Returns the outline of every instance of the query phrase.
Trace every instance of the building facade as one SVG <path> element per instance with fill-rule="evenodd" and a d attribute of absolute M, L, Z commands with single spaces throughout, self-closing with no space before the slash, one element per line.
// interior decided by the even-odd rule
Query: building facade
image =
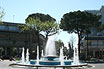
<path fill-rule="evenodd" d="M 100 24 L 104 24 L 104 6 L 103 6 L 99 9 L 101 10 L 84 10 L 86 11 L 93 14 L 97 15 L 101 15 L 101 19 L 99 21 L 102 23 Z"/>
<path fill-rule="evenodd" d="M 89 56 L 93 57 L 91 58 L 96 58 L 103 59 L 104 57 L 104 36 L 93 36 L 89 37 L 86 37 L 84 43 L 84 49 L 86 52 L 86 56 L 85 54 L 86 58 Z"/>
<path fill-rule="evenodd" d="M 18 23 L 4 22 L 2 22 L 4 23 L 0 25 L 0 55 L 8 58 L 8 57 L 12 56 L 21 55 L 22 50 L 21 50 L 23 46 L 26 50 L 26 48 L 29 48 L 31 51 L 30 51 L 32 55 L 32 50 L 35 54 L 34 50 L 35 52 L 36 49 L 37 44 L 38 46 L 37 38 L 38 40 L 37 35 L 33 35 L 32 32 L 28 31 L 22 32 L 20 28 L 19 27 L 20 24 Z M 46 41 L 43 35 L 40 35 L 40 47 L 44 48 L 42 47 L 46 45 L 45 44 Z"/>
<path fill-rule="evenodd" d="M 97 28 L 91 28 L 91 34 L 89 34 L 89 35 L 85 37 L 85 40 L 83 46 L 84 44 L 84 47 L 83 52 L 84 50 L 86 54 L 85 57 L 87 58 L 89 56 L 93 58 L 97 58 L 102 59 L 104 58 L 104 31 L 103 29 L 100 33 Z M 98 21 L 102 24 L 104 24 L 104 6 L 102 6 L 100 10 L 85 10 L 88 12 L 96 15 L 100 15 L 101 17 L 102 18 Z"/>

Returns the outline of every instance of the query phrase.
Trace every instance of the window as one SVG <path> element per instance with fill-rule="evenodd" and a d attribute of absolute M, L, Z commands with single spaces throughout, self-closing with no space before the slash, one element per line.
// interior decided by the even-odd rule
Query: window
<path fill-rule="evenodd" d="M 9 26 L 9 31 L 18 31 L 20 29 L 18 27 L 14 26 Z"/>
<path fill-rule="evenodd" d="M 88 45 L 91 45 L 91 41 L 90 42 L 89 40 Z"/>

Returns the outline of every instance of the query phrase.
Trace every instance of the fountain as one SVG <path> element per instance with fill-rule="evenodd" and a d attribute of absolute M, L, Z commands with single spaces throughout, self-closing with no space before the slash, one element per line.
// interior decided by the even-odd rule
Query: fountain
<path fill-rule="evenodd" d="M 27 62 L 29 63 L 27 64 L 28 63 L 24 64 L 25 61 L 24 56 L 24 49 L 23 47 L 22 58 L 22 62 L 21 66 L 25 66 L 36 67 L 75 67 L 84 66 L 88 65 L 85 63 L 81 63 L 79 62 L 78 49 L 78 35 L 74 33 L 72 33 L 73 37 L 75 37 L 73 46 L 74 46 L 73 50 L 74 48 L 73 60 L 69 60 L 68 58 L 68 60 L 64 60 L 63 47 L 60 49 L 60 54 L 59 58 L 56 54 L 55 42 L 54 37 L 55 36 L 49 36 L 48 40 L 46 44 L 45 51 L 45 55 L 43 55 L 43 50 L 42 52 L 42 56 L 39 60 L 39 46 L 37 46 L 37 59 L 35 60 L 30 60 L 29 62 L 29 55 L 28 50 L 27 48 L 26 61 Z M 15 63 L 16 65 L 20 65 L 21 64 Z"/>
<path fill-rule="evenodd" d="M 42 57 L 46 60 L 50 60 L 48 61 L 53 60 L 56 58 L 57 58 L 55 45 L 55 43 L 54 39 L 55 41 L 54 36 L 49 36 L 46 44 L 45 51 L 45 55 Z"/>
<path fill-rule="evenodd" d="M 74 43 L 73 44 L 74 48 L 73 46 L 74 51 L 73 58 L 73 65 L 79 65 L 80 63 L 79 62 L 78 49 L 78 34 L 72 33 L 72 37 L 74 38 Z"/>
<path fill-rule="evenodd" d="M 48 39 L 47 44 L 46 42 L 45 54 L 46 57 L 52 57 L 56 56 L 56 51 L 54 39 L 54 36 L 49 36 Z"/>
<path fill-rule="evenodd" d="M 26 64 L 29 64 L 29 49 L 27 49 L 26 56 Z"/>
<path fill-rule="evenodd" d="M 43 53 L 43 49 L 41 55 L 41 56 L 45 55 Z"/>
<path fill-rule="evenodd" d="M 64 61 L 63 50 L 63 46 L 60 50 L 60 59 L 61 65 L 64 65 Z"/>
<path fill-rule="evenodd" d="M 37 58 L 36 65 L 39 65 L 39 46 L 37 46 Z"/>
<path fill-rule="evenodd" d="M 25 63 L 25 59 L 24 55 L 25 57 L 24 52 L 24 46 L 22 49 L 22 59 L 21 60 L 23 65 Z"/>

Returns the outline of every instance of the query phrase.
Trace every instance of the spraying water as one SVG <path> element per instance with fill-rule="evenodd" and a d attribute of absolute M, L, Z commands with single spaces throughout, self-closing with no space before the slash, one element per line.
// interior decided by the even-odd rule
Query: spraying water
<path fill-rule="evenodd" d="M 56 52 L 55 43 L 54 36 L 50 36 L 49 35 L 48 40 L 46 44 L 45 52 L 45 56 L 56 56 Z"/>
<path fill-rule="evenodd" d="M 36 65 L 39 65 L 39 46 L 37 46 L 37 61 Z"/>
<path fill-rule="evenodd" d="M 63 52 L 63 48 L 64 47 L 60 48 L 60 57 L 61 65 L 64 65 L 64 57 Z"/>
<path fill-rule="evenodd" d="M 23 65 L 25 62 L 25 58 L 24 55 L 25 57 L 24 52 L 24 46 L 22 49 L 22 61 Z"/>
<path fill-rule="evenodd" d="M 72 34 L 73 40 L 74 41 L 73 44 L 74 53 L 73 56 L 73 64 L 78 65 L 79 64 L 79 60 L 78 49 L 78 34 L 77 34 L 73 32 Z"/>
<path fill-rule="evenodd" d="M 41 55 L 42 57 L 43 55 L 43 49 Z"/>
<path fill-rule="evenodd" d="M 26 56 L 26 64 L 29 64 L 29 49 L 27 49 Z"/>

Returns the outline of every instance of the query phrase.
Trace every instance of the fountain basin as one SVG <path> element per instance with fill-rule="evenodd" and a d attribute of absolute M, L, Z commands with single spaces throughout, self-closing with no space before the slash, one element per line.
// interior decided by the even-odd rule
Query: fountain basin
<path fill-rule="evenodd" d="M 44 56 L 40 58 L 48 61 L 56 61 L 58 58 L 58 56 Z"/>
<path fill-rule="evenodd" d="M 30 65 L 26 64 L 13 63 L 13 64 L 8 65 L 11 66 L 16 66 L 14 65 L 18 66 L 16 65 L 20 66 L 24 66 L 33 67 L 58 67 L 56 68 L 60 67 L 64 67 L 62 68 L 67 67 L 81 67 L 85 66 L 89 68 L 94 67 L 85 63 L 83 63 L 79 65 L 36 65 L 28 64 Z"/>
<path fill-rule="evenodd" d="M 45 61 L 41 60 L 39 61 L 39 65 L 61 65 L 61 61 L 47 61 L 43 60 Z M 64 61 L 64 65 L 72 65 L 72 61 L 66 60 Z M 36 60 L 30 60 L 30 64 L 35 65 L 36 64 Z"/>

